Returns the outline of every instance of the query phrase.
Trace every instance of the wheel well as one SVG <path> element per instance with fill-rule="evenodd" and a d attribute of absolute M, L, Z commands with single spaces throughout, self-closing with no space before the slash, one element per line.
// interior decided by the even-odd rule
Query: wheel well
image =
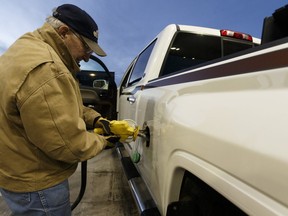
<path fill-rule="evenodd" d="M 178 202 L 174 202 L 169 204 L 167 211 L 167 216 L 186 215 L 205 215 L 210 216 L 214 215 L 231 216 L 240 216 L 247 215 L 235 205 L 214 189 L 196 176 L 187 171 L 186 170 L 183 178 Z"/>

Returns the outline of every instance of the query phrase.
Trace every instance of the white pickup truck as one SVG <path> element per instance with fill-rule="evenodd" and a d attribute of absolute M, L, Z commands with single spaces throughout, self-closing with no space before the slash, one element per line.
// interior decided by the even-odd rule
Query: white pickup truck
<path fill-rule="evenodd" d="M 165 215 L 169 216 L 202 215 L 288 215 L 288 130 L 288 56 L 288 7 L 285 6 L 264 19 L 262 42 L 246 34 L 230 31 L 179 25 L 169 25 L 133 60 L 123 77 L 118 90 L 118 119 L 131 119 L 145 131 L 146 138 L 137 138 L 135 142 L 119 144 L 117 148 L 126 174 L 141 215 Z"/>

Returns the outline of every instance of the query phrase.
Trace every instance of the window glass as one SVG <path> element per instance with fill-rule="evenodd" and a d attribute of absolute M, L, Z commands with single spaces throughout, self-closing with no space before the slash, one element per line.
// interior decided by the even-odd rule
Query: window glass
<path fill-rule="evenodd" d="M 224 56 L 241 51 L 246 49 L 254 47 L 252 43 L 242 43 L 234 41 L 227 40 L 223 40 L 223 56 Z"/>
<path fill-rule="evenodd" d="M 204 63 L 208 61 L 212 60 L 253 47 L 253 43 L 245 42 L 238 40 L 228 39 L 218 36 L 214 36 L 202 35 L 184 32 L 179 32 L 175 37 L 162 68 L 161 76 L 169 74 L 175 72 Z M 223 40 L 223 43 L 220 41 Z"/>
<path fill-rule="evenodd" d="M 136 60 L 135 58 L 130 64 L 128 68 L 125 73 L 125 75 L 121 83 L 120 89 L 120 93 L 122 93 L 123 89 L 127 87 L 128 87 L 128 80 L 130 76 L 134 63 Z"/>
<path fill-rule="evenodd" d="M 154 42 L 149 45 L 139 56 L 135 64 L 131 75 L 128 84 L 129 86 L 132 85 L 140 80 L 141 80 L 142 77 L 144 72 L 149 58 L 154 46 L 156 42 L 155 40 Z"/>
<path fill-rule="evenodd" d="M 80 68 L 81 70 L 92 71 L 105 71 L 103 67 L 97 62 L 92 59 L 91 59 L 87 62 L 83 61 L 79 62 L 82 64 L 80 64 Z"/>
<path fill-rule="evenodd" d="M 96 61 L 92 59 L 91 59 L 87 62 L 82 61 L 80 67 L 81 71 L 76 74 L 76 77 L 79 83 L 80 87 L 87 87 L 97 89 L 108 90 L 109 86 L 110 78 L 103 67 Z M 109 72 L 111 77 L 112 77 L 114 81 L 114 72 Z"/>
<path fill-rule="evenodd" d="M 170 74 L 171 73 L 187 68 L 221 57 L 221 39 L 220 37 L 200 35 L 182 32 L 181 32 L 176 35 L 175 40 L 170 48 L 169 53 L 164 66 L 162 70 L 162 75 Z"/>

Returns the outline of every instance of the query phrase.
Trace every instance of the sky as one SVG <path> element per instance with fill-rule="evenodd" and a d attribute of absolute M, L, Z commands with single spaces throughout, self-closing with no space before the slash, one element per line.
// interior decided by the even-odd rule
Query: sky
<path fill-rule="evenodd" d="M 264 17 L 269 16 L 277 9 L 288 4 L 288 0 L 189 0 L 69 0 L 71 1 L 63 0 L 0 0 L 0 24 L 1 28 L 0 35 L 0 56 L 18 37 L 27 32 L 32 31 L 42 26 L 47 16 L 51 15 L 52 9 L 62 4 L 67 3 L 74 4 L 86 11 L 97 22 L 99 29 L 99 43 L 108 55 L 101 59 L 111 71 L 115 72 L 117 84 L 130 63 L 141 50 L 152 41 L 165 26 L 172 23 L 199 26 L 220 29 L 228 29 L 242 32 L 250 34 L 255 37 L 261 38 L 262 27 Z"/>

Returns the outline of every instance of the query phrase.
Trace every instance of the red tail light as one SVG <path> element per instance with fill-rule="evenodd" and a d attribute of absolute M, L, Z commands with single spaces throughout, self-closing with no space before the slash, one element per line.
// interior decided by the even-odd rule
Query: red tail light
<path fill-rule="evenodd" d="M 242 33 L 229 30 L 220 30 L 221 36 L 236 38 L 238 39 L 250 41 L 252 42 L 252 37 L 251 35 Z"/>

